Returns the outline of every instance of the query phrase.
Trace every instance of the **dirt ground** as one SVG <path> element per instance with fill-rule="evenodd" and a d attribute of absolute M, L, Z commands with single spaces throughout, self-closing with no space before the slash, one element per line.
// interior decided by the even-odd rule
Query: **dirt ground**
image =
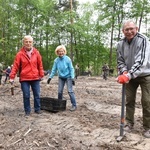
<path fill-rule="evenodd" d="M 75 112 L 70 112 L 69 109 L 71 106 L 70 100 L 65 87 L 64 92 L 64 98 L 67 99 L 67 105 L 65 111 L 61 111 L 54 113 L 48 111 L 42 110 L 42 114 L 35 114 L 33 108 L 33 97 L 31 94 L 31 101 L 32 111 L 31 116 L 27 118 L 24 115 L 22 99 L 22 92 L 20 88 L 20 84 L 16 78 L 14 91 L 16 95 L 12 96 L 10 90 L 10 85 L 6 84 L 0 87 L 0 150 L 150 150 L 150 139 L 147 139 L 142 136 L 142 114 L 140 98 L 140 89 L 138 90 L 137 97 L 136 105 L 135 122 L 135 127 L 132 133 L 126 133 L 125 136 L 121 142 L 117 142 L 116 139 L 120 133 L 120 125 L 121 103 L 121 85 L 115 82 L 115 77 L 109 77 L 107 81 L 103 80 L 102 77 L 95 77 L 79 76 L 77 80 L 75 81 L 76 85 L 74 87 L 78 108 Z M 46 76 L 42 82 L 41 80 L 41 97 L 48 97 L 57 98 L 57 91 L 58 81 L 56 76 L 51 81 L 50 85 L 46 85 L 47 78 Z"/>

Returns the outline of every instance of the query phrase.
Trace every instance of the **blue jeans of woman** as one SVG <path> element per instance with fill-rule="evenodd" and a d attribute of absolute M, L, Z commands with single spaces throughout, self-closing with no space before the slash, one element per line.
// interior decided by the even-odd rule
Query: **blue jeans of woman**
<path fill-rule="evenodd" d="M 68 93 L 69 94 L 72 106 L 75 106 L 76 108 L 76 101 L 72 86 L 72 79 L 70 78 L 59 78 L 58 93 L 58 99 L 63 99 L 63 92 L 65 84 L 66 82 Z"/>
<path fill-rule="evenodd" d="M 34 111 L 36 112 L 40 111 L 40 81 L 38 80 L 34 80 L 36 81 L 25 81 L 21 82 L 21 88 L 23 92 L 23 100 L 25 113 L 29 113 L 31 112 L 30 101 L 30 86 L 31 88 L 33 93 L 34 101 Z"/>

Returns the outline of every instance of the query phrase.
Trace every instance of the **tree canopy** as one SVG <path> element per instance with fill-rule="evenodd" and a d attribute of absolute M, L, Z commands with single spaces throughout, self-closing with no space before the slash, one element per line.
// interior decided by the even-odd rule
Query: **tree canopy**
<path fill-rule="evenodd" d="M 10 65 L 13 63 L 14 57 L 21 47 L 22 45 L 22 40 L 23 36 L 30 34 L 34 39 L 34 45 L 40 52 L 43 58 L 44 70 L 51 69 L 53 62 L 56 56 L 54 52 L 55 48 L 59 45 L 63 43 L 66 47 L 69 55 L 72 60 L 74 65 L 77 63 L 79 64 L 81 71 L 85 71 L 90 68 L 95 76 L 101 74 L 101 68 L 104 63 L 108 63 L 110 68 L 116 68 L 116 44 L 122 36 L 121 26 L 124 19 L 131 19 L 135 20 L 139 27 L 139 31 L 145 34 L 149 37 L 150 9 L 149 11 L 150 4 L 150 0 L 118 0 L 98 0 L 94 3 L 90 3 L 88 2 L 80 5 L 79 0 L 0 0 L 0 32 L 1 33 L 0 40 L 0 60 L 4 62 L 6 65 Z"/>

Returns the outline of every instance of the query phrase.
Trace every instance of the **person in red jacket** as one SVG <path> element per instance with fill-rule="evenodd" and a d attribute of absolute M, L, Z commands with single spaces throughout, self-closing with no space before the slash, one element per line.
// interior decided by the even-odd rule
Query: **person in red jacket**
<path fill-rule="evenodd" d="M 40 82 L 44 75 L 44 71 L 43 67 L 42 58 L 38 50 L 34 47 L 33 46 L 33 40 L 32 36 L 28 35 L 26 35 L 23 39 L 23 46 L 16 55 L 14 61 L 12 69 L 10 75 L 10 81 L 12 84 L 18 71 L 19 73 L 19 80 L 21 84 L 21 88 L 23 93 L 23 99 L 25 114 L 27 116 L 29 116 L 31 112 L 30 101 L 30 85 L 31 87 L 33 92 L 34 100 L 34 112 L 38 114 L 40 114 L 41 113 L 40 108 Z"/>

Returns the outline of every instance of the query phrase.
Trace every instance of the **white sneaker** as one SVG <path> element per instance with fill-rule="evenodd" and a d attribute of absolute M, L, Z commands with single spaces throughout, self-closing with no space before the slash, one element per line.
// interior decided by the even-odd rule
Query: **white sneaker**
<path fill-rule="evenodd" d="M 144 132 L 144 137 L 149 138 L 150 138 L 150 129 Z"/>
<path fill-rule="evenodd" d="M 77 108 L 78 107 L 72 106 L 70 109 L 70 111 L 75 111 Z"/>
<path fill-rule="evenodd" d="M 124 127 L 124 131 L 129 132 L 130 133 L 133 128 L 133 125 L 129 124 L 126 124 Z"/>

